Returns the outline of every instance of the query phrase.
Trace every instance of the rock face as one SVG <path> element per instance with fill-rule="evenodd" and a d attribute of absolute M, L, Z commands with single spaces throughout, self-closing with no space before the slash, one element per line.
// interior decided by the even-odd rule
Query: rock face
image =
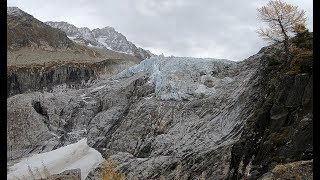
<path fill-rule="evenodd" d="M 142 60 L 151 57 L 153 54 L 148 51 L 136 46 L 131 42 L 127 40 L 125 36 L 118 32 L 112 27 L 105 27 L 101 29 L 98 28 L 91 31 L 89 28 L 85 27 L 79 28 L 73 25 L 66 22 L 55 22 L 49 21 L 45 23 L 57 29 L 59 29 L 63 31 L 67 34 L 69 38 L 78 43 L 84 44 L 88 46 L 95 47 L 106 48 L 118 52 L 129 54 L 134 56 Z"/>
<path fill-rule="evenodd" d="M 28 92 L 37 91 L 41 91 L 45 90 L 51 92 L 54 90 L 55 86 L 63 86 L 76 89 L 87 87 L 93 84 L 96 79 L 101 78 L 105 78 L 117 73 L 123 69 L 130 66 L 135 64 L 132 62 L 120 59 L 111 59 L 98 62 L 53 62 L 49 64 L 43 65 L 36 65 L 8 66 L 7 79 L 7 97 L 17 94 Z"/>
<path fill-rule="evenodd" d="M 89 145 L 100 152 L 104 158 L 117 164 L 117 170 L 126 175 L 127 179 L 237 179 L 246 178 L 257 179 L 272 169 L 276 164 L 302 160 L 312 159 L 312 76 L 309 72 L 287 73 L 287 69 L 282 65 L 270 66 L 270 60 L 279 49 L 279 46 L 270 46 L 245 60 L 237 63 L 224 60 L 168 57 L 152 57 L 107 79 L 100 80 L 90 87 L 78 90 L 74 89 L 57 93 L 39 92 L 16 95 L 8 98 L 7 141 L 8 161 L 12 163 L 16 160 L 36 153 L 49 151 L 78 141 L 86 136 Z M 95 179 L 95 172 L 91 172 L 90 179 Z"/>
<path fill-rule="evenodd" d="M 22 47 L 30 46 L 40 48 L 47 50 L 53 50 L 57 48 L 69 49 L 75 48 L 75 44 L 69 39 L 63 31 L 53 28 L 38 20 L 16 7 L 7 7 L 7 48 L 10 50 L 14 50 L 18 49 Z"/>
<path fill-rule="evenodd" d="M 288 72 L 288 66 L 275 65 L 264 65 L 261 73 L 263 81 L 260 82 L 260 86 L 263 87 L 261 93 L 264 96 L 253 116 L 249 118 L 239 141 L 232 146 L 232 156 L 230 168 L 230 179 L 244 178 L 247 174 L 246 169 L 250 169 L 255 174 L 252 178 L 254 179 L 271 169 L 277 164 L 305 160 L 309 160 L 313 158 L 313 109 L 312 105 L 313 93 L 313 77 L 312 72 L 303 70 L 293 74 Z M 275 55 L 273 50 L 266 54 L 263 58 L 266 64 L 274 57 L 281 59 L 283 55 Z M 312 62 L 312 58 L 307 60 Z M 308 69 L 312 69 L 312 65 Z"/>
<path fill-rule="evenodd" d="M 75 86 L 80 86 L 85 84 L 90 80 L 97 79 L 95 73 L 92 69 L 85 66 L 59 65 L 60 66 L 55 66 L 47 70 L 43 66 L 23 67 L 18 68 L 13 70 L 10 69 L 7 75 L 7 86 L 8 92 L 7 96 L 11 96 L 16 94 L 20 94 L 25 92 L 36 91 L 47 89 L 50 91 L 52 90 L 53 86 L 65 83 L 70 86 L 74 85 Z"/>

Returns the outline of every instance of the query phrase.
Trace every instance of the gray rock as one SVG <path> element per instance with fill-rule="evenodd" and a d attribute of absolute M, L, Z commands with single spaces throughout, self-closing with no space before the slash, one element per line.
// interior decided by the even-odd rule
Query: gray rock
<path fill-rule="evenodd" d="M 54 175 L 49 176 L 47 179 L 48 180 L 81 180 L 81 170 L 79 169 L 75 169 L 71 170 L 67 170 L 61 173 Z"/>
<path fill-rule="evenodd" d="M 295 80 L 293 86 L 290 91 L 287 98 L 286 102 L 286 106 L 289 107 L 295 107 L 301 104 L 304 93 L 305 88 L 308 82 L 310 76 L 311 75 L 306 73 L 304 74 L 300 74 L 296 76 L 295 75 Z"/>
<path fill-rule="evenodd" d="M 265 173 L 262 177 L 259 178 L 259 180 L 267 180 L 286 179 L 295 179 L 312 180 L 313 178 L 313 162 L 312 160 L 310 161 L 300 161 L 284 164 L 278 165 L 269 172 Z"/>

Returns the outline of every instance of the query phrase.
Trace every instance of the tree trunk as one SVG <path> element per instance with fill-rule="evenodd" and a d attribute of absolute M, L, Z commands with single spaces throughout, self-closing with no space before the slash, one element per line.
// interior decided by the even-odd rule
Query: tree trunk
<path fill-rule="evenodd" d="M 285 39 L 284 42 L 284 47 L 286 58 L 286 62 L 284 63 L 288 63 L 290 59 L 289 44 L 289 39 L 288 35 L 287 35 L 285 30 L 280 19 L 278 19 L 279 24 L 281 28 L 281 30 L 283 34 Z"/>
<path fill-rule="evenodd" d="M 286 60 L 288 63 L 290 59 L 289 44 L 289 39 L 286 35 L 284 42 L 284 47 L 286 56 Z"/>

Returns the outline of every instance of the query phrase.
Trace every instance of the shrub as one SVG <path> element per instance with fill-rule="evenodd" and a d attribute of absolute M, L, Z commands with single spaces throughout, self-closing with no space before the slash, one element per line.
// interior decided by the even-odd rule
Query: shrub
<path fill-rule="evenodd" d="M 272 170 L 272 172 L 277 173 L 284 173 L 286 171 L 286 167 L 284 165 L 280 164 L 279 165 L 275 165 L 277 166 Z"/>

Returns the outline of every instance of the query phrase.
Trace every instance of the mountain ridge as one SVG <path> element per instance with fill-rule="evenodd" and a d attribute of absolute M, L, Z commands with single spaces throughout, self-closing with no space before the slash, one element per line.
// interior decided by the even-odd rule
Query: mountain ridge
<path fill-rule="evenodd" d="M 151 52 L 138 47 L 127 39 L 124 35 L 116 31 L 113 27 L 107 26 L 103 28 L 96 28 L 91 30 L 87 27 L 77 27 L 74 25 L 67 22 L 62 21 L 58 22 L 51 21 L 47 21 L 46 24 L 52 27 L 57 28 L 65 32 L 69 38 L 75 42 L 86 45 L 90 47 L 106 48 L 114 51 L 129 54 L 134 56 L 140 59 L 146 59 L 154 55 Z"/>
<path fill-rule="evenodd" d="M 25 12 L 17 7 L 7 7 L 7 50 L 16 50 L 26 46 L 39 48 L 47 50 L 54 50 L 58 48 L 69 49 L 73 49 L 77 46 L 68 38 L 64 32 L 57 29 L 54 29 Z"/>

